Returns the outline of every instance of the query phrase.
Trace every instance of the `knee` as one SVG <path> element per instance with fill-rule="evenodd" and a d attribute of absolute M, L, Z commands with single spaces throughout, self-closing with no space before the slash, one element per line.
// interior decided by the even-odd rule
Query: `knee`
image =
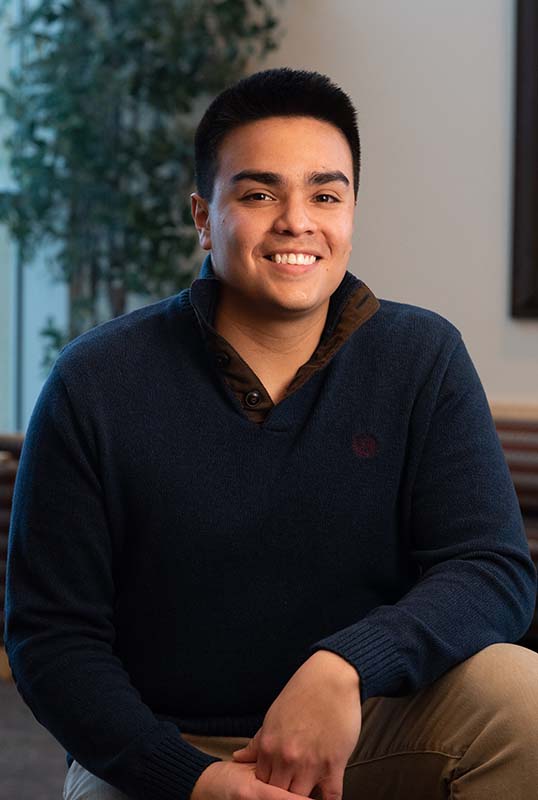
<path fill-rule="evenodd" d="M 536 729 L 536 721 L 538 717 L 538 653 L 518 645 L 507 643 L 497 643 L 489 646 L 460 664 L 461 676 L 459 688 L 468 698 L 472 698 L 474 704 L 478 704 L 490 720 L 501 712 L 504 719 L 519 728 L 523 726 L 529 732 Z"/>

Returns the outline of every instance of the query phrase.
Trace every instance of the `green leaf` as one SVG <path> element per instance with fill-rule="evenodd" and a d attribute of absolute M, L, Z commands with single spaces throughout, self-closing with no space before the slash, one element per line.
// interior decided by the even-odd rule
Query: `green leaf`
<path fill-rule="evenodd" d="M 69 329 L 62 332 L 51 318 L 41 332 L 44 342 L 43 368 L 49 369 L 60 349 L 72 337 L 116 313 L 128 291 L 155 299 L 187 287 L 198 272 L 201 256 L 190 213 L 189 195 L 193 188 L 193 110 L 206 106 L 212 97 L 244 74 L 246 65 L 278 45 L 278 23 L 271 0 L 144 0 L 36 0 L 9 32 L 12 40 L 23 45 L 25 63 L 10 71 L 6 85 L 0 87 L 0 99 L 10 131 L 6 143 L 15 190 L 0 192 L 0 218 L 20 245 L 24 258 L 29 260 L 44 242 L 52 243 L 55 256 L 47 263 L 52 276 L 72 284 Z M 118 288 L 112 292 L 110 285 L 113 276 Z"/>

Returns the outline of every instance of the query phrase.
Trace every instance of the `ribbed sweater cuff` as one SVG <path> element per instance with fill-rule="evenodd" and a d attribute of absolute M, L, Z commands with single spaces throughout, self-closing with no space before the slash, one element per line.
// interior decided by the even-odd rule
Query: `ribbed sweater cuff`
<path fill-rule="evenodd" d="M 201 773 L 212 763 L 223 760 L 207 754 L 194 747 L 177 735 L 172 735 L 167 736 L 148 753 L 142 754 L 138 761 L 136 770 L 140 796 L 145 797 L 150 797 L 154 800 L 188 800 L 195 784 Z"/>
<path fill-rule="evenodd" d="M 397 689 L 406 674 L 405 666 L 396 650 L 394 640 L 383 630 L 364 620 L 356 624 L 343 629 L 311 645 L 308 652 L 312 653 L 324 649 L 338 654 L 356 668 L 359 675 L 359 681 L 361 704 L 370 697 L 386 695 Z"/>

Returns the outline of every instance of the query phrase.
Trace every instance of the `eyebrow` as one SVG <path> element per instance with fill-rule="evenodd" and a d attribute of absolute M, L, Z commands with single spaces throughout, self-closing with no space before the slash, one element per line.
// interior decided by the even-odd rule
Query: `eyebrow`
<path fill-rule="evenodd" d="M 286 181 L 280 174 L 272 172 L 261 171 L 244 170 L 232 176 L 231 183 L 236 184 L 242 181 L 247 180 L 278 187 L 285 185 Z M 347 186 L 351 185 L 349 179 L 339 170 L 325 172 L 312 172 L 307 177 L 306 183 L 310 185 L 320 185 L 332 182 L 339 181 Z"/>

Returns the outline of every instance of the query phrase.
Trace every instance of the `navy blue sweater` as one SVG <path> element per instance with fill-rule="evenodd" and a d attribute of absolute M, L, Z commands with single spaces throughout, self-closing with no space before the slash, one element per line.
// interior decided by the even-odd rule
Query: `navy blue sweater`
<path fill-rule="evenodd" d="M 318 648 L 334 651 L 355 667 L 360 675 L 361 698 L 405 695 L 424 687 L 458 663 L 494 642 L 517 641 L 529 627 L 536 599 L 536 572 L 531 560 L 516 496 L 482 386 L 457 327 L 432 311 L 388 300 L 344 342 L 329 362 L 271 410 L 261 425 L 250 420 L 208 354 L 188 290 L 106 323 L 77 338 L 62 351 L 38 399 L 27 432 L 16 482 L 8 555 L 5 644 L 18 689 L 36 717 L 80 764 L 137 800 L 186 800 L 202 770 L 216 760 L 185 741 L 180 732 L 253 737 L 272 702 L 300 665 Z M 359 281 L 346 272 L 346 287 Z"/>

